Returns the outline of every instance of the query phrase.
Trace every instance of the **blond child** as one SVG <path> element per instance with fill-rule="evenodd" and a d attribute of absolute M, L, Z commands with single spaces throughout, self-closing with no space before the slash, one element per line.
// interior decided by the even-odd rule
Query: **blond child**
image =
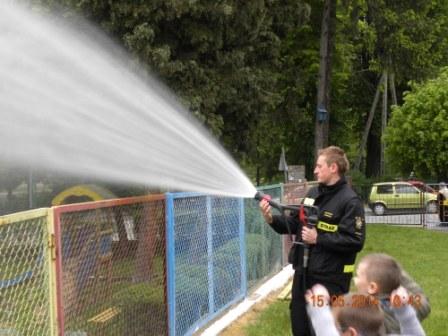
<path fill-rule="evenodd" d="M 367 294 L 357 293 L 351 293 L 341 296 L 335 298 L 330 296 L 327 290 L 324 286 L 317 284 L 307 291 L 306 296 L 307 304 L 307 311 L 315 331 L 315 336 L 383 336 L 392 334 L 386 334 L 384 326 L 384 313 L 378 300 L 373 296 Z M 418 320 L 415 312 L 408 303 L 408 292 L 401 286 L 392 292 L 390 298 L 391 302 L 397 302 L 390 308 L 399 324 L 400 330 L 400 334 L 394 334 L 393 335 L 424 336 L 425 333 Z M 330 307 L 331 302 L 333 304 L 332 313 Z M 401 298 L 398 305 L 397 297 Z"/>
<path fill-rule="evenodd" d="M 375 253 L 364 256 L 359 262 L 355 272 L 354 283 L 358 292 L 366 295 L 370 295 L 379 300 L 384 313 L 385 327 L 387 333 L 399 333 L 400 329 L 399 324 L 390 306 L 399 305 L 403 299 L 395 296 L 395 301 L 390 301 L 391 293 L 400 286 L 404 287 L 409 294 L 406 296 L 406 303 L 414 309 L 420 322 L 429 315 L 430 311 L 429 301 L 421 288 L 400 265 L 394 258 L 386 254 L 379 253 Z"/>

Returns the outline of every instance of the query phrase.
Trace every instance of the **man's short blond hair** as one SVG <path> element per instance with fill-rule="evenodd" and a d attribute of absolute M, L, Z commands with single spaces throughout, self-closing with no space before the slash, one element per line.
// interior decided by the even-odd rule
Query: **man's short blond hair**
<path fill-rule="evenodd" d="M 334 163 L 337 165 L 339 173 L 341 176 L 346 174 L 349 170 L 350 167 L 349 162 L 345 153 L 340 147 L 334 146 L 329 146 L 318 151 L 318 156 L 325 156 L 326 161 L 327 165 L 330 165 Z"/>

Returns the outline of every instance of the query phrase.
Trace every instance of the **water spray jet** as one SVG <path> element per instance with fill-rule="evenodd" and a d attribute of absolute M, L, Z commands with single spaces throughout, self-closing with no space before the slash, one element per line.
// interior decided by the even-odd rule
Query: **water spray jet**
<path fill-rule="evenodd" d="M 236 197 L 253 197 L 256 189 L 234 160 L 197 120 L 191 116 L 168 89 L 138 68 L 127 53 L 85 22 L 81 23 L 82 29 L 75 29 L 62 21 L 47 17 L 43 18 L 16 4 L 1 2 L 0 7 L 0 44 L 5 47 L 0 49 L 0 100 L 2 139 L 0 152 L 3 162 L 76 176 L 99 179 L 103 181 L 133 185 L 141 185 L 174 191 L 189 191 Z"/>

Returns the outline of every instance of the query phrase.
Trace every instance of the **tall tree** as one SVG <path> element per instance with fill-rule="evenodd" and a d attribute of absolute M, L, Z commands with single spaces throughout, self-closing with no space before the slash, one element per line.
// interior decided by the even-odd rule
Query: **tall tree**
<path fill-rule="evenodd" d="M 417 1 L 413 2 L 384 0 L 380 1 L 365 1 L 360 0 L 351 2 L 352 17 L 356 19 L 356 28 L 346 33 L 346 37 L 352 40 L 355 47 L 353 70 L 351 74 L 351 91 L 347 91 L 353 102 L 359 102 L 353 108 L 353 112 L 362 117 L 358 122 L 360 138 L 365 139 L 366 135 L 361 131 L 370 115 L 372 108 L 379 75 L 386 71 L 390 79 L 392 101 L 387 101 L 387 107 L 391 104 L 400 104 L 402 100 L 402 92 L 408 89 L 407 83 L 410 79 L 420 81 L 433 75 L 436 70 L 447 60 L 446 41 L 447 22 L 446 15 L 448 8 L 447 4 L 440 2 Z M 365 169 L 372 168 L 372 162 L 380 161 L 381 155 L 381 119 L 379 116 L 373 119 L 367 144 L 368 151 L 364 152 L 363 141 L 357 150 L 363 157 L 366 152 L 368 165 L 364 165 Z M 370 173 L 376 175 L 380 174 L 380 165 L 377 170 Z M 365 98 L 370 96 L 370 101 Z"/>

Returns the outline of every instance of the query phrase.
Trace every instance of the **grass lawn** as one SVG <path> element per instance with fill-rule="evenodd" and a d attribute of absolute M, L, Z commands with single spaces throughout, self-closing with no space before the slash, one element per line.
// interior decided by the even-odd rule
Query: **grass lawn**
<path fill-rule="evenodd" d="M 423 326 L 428 336 L 442 336 L 447 335 L 448 315 L 448 269 L 448 232 L 438 232 L 417 228 L 394 227 L 383 225 L 367 225 L 367 239 L 363 250 L 358 256 L 358 261 L 360 256 L 375 252 L 387 253 L 395 257 L 424 290 L 430 301 L 432 310 L 430 316 L 423 322 Z M 244 335 L 253 336 L 290 335 L 289 308 L 289 301 L 282 301 L 278 300 L 271 304 L 257 315 L 254 321 L 244 326 Z"/>

